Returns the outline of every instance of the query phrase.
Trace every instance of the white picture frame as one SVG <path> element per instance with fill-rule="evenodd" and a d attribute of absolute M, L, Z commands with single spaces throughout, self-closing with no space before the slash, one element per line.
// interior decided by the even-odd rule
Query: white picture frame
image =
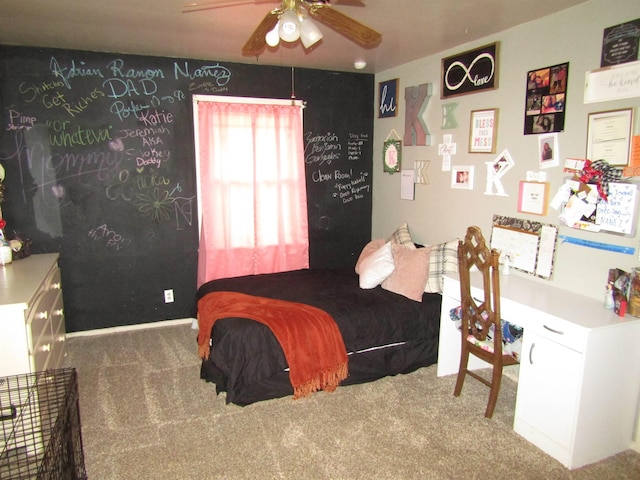
<path fill-rule="evenodd" d="M 451 188 L 473 190 L 474 172 L 474 166 L 470 165 L 458 165 L 456 166 L 452 166 L 451 171 Z"/>
<path fill-rule="evenodd" d="M 552 133 L 550 134 L 543 134 L 538 136 L 539 164 L 539 168 L 544 169 L 554 167 L 559 165 L 560 154 L 559 156 L 558 133 Z"/>

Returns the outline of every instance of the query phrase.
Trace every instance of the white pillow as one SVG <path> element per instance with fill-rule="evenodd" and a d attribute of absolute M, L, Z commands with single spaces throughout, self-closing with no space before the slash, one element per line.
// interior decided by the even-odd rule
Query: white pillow
<path fill-rule="evenodd" d="M 359 284 L 362 289 L 370 289 L 374 288 L 380 284 L 391 275 L 395 268 L 391 247 L 391 243 L 387 242 L 380 248 L 365 258 L 359 266 Z"/>
<path fill-rule="evenodd" d="M 379 249 L 386 243 L 384 239 L 376 239 L 369 242 L 363 249 L 360 254 L 355 267 L 355 272 L 360 275 L 360 266 L 365 259 L 373 253 Z"/>

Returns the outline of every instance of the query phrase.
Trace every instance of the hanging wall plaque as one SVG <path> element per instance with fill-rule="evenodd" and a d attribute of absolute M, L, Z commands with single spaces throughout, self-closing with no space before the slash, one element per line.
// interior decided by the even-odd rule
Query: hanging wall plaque
<path fill-rule="evenodd" d="M 442 59 L 442 83 L 441 98 L 445 98 L 498 88 L 497 80 L 498 68 L 497 58 L 498 50 L 498 42 Z"/>
<path fill-rule="evenodd" d="M 383 152 L 383 171 L 389 173 L 399 172 L 401 168 L 401 152 L 402 142 L 398 139 L 388 139 L 384 141 Z"/>

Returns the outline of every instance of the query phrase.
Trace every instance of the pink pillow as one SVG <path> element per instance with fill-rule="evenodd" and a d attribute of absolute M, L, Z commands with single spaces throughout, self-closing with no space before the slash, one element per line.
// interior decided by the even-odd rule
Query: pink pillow
<path fill-rule="evenodd" d="M 399 294 L 416 301 L 421 302 L 423 293 L 427 282 L 429 271 L 429 260 L 431 248 L 427 247 L 423 248 L 411 248 L 405 245 L 391 244 L 392 252 L 395 269 L 391 274 L 382 284 L 382 288 Z"/>
<path fill-rule="evenodd" d="M 363 249 L 357 261 L 355 268 L 356 273 L 360 274 L 360 267 L 362 263 L 367 257 L 373 253 L 378 250 L 386 243 L 384 239 L 377 239 L 369 242 Z"/>

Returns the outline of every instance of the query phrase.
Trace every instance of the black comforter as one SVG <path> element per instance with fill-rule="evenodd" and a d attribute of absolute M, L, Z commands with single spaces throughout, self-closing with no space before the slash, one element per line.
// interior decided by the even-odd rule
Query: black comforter
<path fill-rule="evenodd" d="M 323 309 L 333 317 L 341 332 L 349 357 L 349 376 L 342 384 L 362 383 L 386 376 L 409 372 L 436 362 L 440 313 L 441 296 L 437 294 L 424 294 L 422 304 L 378 287 L 370 290 L 360 289 L 357 275 L 351 270 L 309 269 L 273 274 L 249 276 L 211 281 L 201 286 L 198 292 L 198 298 L 215 291 L 234 291 L 253 295 L 305 303 Z M 212 330 L 212 346 L 209 358 L 202 361 L 201 378 L 216 383 L 217 391 L 227 391 L 227 402 L 245 405 L 261 400 L 289 395 L 293 392 L 288 376 L 285 357 L 275 337 L 266 325 L 244 318 L 227 318 L 217 321 Z"/>

